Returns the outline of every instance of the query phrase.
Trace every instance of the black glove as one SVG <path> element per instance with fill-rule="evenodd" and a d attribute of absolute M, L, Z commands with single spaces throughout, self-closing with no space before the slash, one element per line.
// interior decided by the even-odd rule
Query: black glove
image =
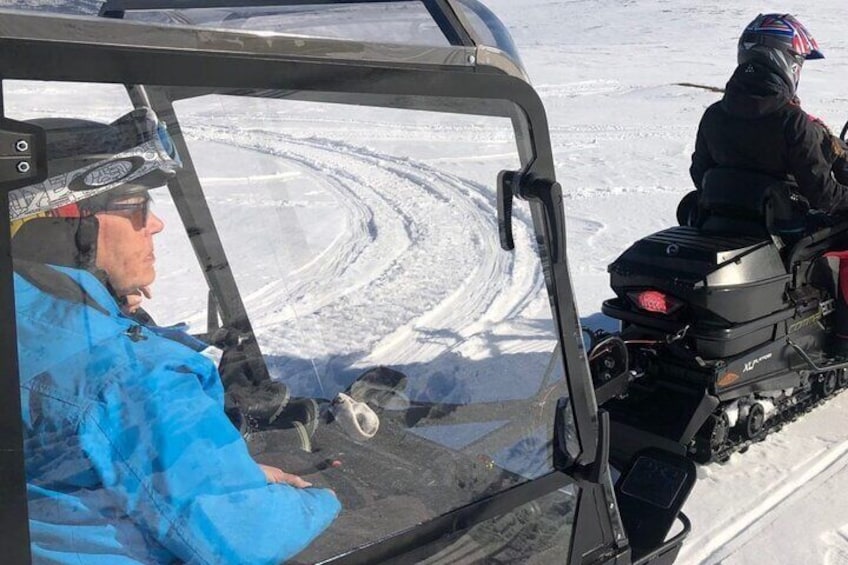
<path fill-rule="evenodd" d="M 247 425 L 252 428 L 263 428 L 269 426 L 283 413 L 289 402 L 289 391 L 285 384 L 278 381 L 269 380 L 257 385 L 251 384 L 233 384 L 225 390 L 225 412 L 229 415 L 239 415 L 243 419 L 247 420 Z"/>

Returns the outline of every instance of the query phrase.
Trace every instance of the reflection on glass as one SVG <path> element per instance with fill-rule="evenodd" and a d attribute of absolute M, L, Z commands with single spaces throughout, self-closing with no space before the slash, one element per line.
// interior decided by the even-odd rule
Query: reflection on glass
<path fill-rule="evenodd" d="M 270 430 L 256 431 L 247 440 L 259 460 L 301 472 L 310 480 L 334 488 L 344 509 L 325 537 L 307 551 L 305 561 L 319 560 L 402 530 L 551 471 L 554 410 L 557 400 L 567 394 L 539 264 L 532 247 L 533 231 L 529 210 L 516 209 L 515 233 L 520 251 L 509 254 L 499 249 L 493 179 L 510 162 L 494 159 L 470 173 L 451 156 L 471 154 L 474 142 L 485 136 L 491 145 L 477 144 L 477 150 L 500 155 L 513 147 L 491 141 L 510 132 L 509 122 L 491 119 L 464 123 L 446 115 L 370 111 L 343 118 L 328 105 L 303 103 L 251 104 L 219 96 L 177 103 L 177 113 L 271 377 L 285 386 L 295 404 L 308 400 L 318 421 L 303 421 L 304 433 L 296 438 Z M 379 431 L 369 439 L 352 433 L 333 408 L 339 392 L 369 405 L 379 417 Z M 453 123 L 452 135 L 435 140 L 419 120 Z M 236 112 L 248 112 L 263 125 L 242 123 Z"/>
<path fill-rule="evenodd" d="M 449 43 L 422 3 L 417 0 L 369 3 L 309 4 L 294 6 L 274 6 L 227 8 L 203 8 L 176 10 L 152 10 L 127 12 L 127 19 L 163 24 L 194 25 L 224 29 L 240 29 L 335 39 L 341 39 L 377 43 L 399 43 L 412 45 L 449 46 Z"/>
<path fill-rule="evenodd" d="M 519 507 L 505 515 L 485 521 L 460 534 L 440 542 L 441 550 L 425 560 L 419 561 L 423 565 L 458 565 L 480 563 L 520 563 L 530 565 L 542 565 L 565 562 L 569 551 L 576 504 L 575 487 L 557 491 Z"/>

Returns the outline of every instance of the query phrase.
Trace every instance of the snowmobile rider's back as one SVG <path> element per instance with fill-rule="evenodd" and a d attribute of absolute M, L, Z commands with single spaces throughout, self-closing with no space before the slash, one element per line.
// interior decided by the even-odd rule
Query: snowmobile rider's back
<path fill-rule="evenodd" d="M 724 98 L 706 110 L 700 123 L 690 173 L 696 188 L 701 190 L 706 172 L 715 167 L 740 169 L 761 172 L 779 179 L 794 179 L 798 193 L 806 199 L 811 207 L 831 214 L 848 211 L 848 178 L 844 148 L 822 122 L 803 111 L 796 93 L 804 60 L 824 58 L 816 42 L 804 26 L 791 15 L 761 14 L 748 25 L 740 38 L 738 48 L 738 65 L 727 84 Z"/>
<path fill-rule="evenodd" d="M 812 35 L 794 16 L 786 14 L 760 14 L 746 26 L 738 42 L 738 64 L 726 86 L 724 98 L 707 108 L 700 122 L 690 169 L 690 174 L 701 200 L 708 173 L 717 169 L 739 172 L 741 192 L 735 193 L 744 199 L 742 192 L 750 191 L 749 173 L 757 173 L 787 186 L 789 197 L 795 202 L 789 206 L 801 212 L 813 210 L 825 213 L 826 217 L 848 213 L 848 162 L 845 145 L 823 122 L 804 111 L 796 94 L 804 61 L 825 58 Z M 698 222 L 692 209 L 695 199 L 691 198 L 678 214 L 682 223 Z M 837 338 L 848 335 L 848 323 L 837 328 Z M 846 338 L 835 340 L 834 349 L 841 352 Z M 848 310 L 844 298 L 837 301 L 837 310 Z M 848 315 L 839 311 L 838 319 L 848 321 Z"/>

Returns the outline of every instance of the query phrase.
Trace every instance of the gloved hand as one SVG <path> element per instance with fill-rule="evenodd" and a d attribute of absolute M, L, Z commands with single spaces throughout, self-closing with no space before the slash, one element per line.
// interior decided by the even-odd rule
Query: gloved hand
<path fill-rule="evenodd" d="M 260 384 L 271 379 L 264 361 L 254 338 L 237 330 L 228 328 L 220 328 L 208 340 L 210 344 L 224 351 L 218 369 L 225 389 L 238 385 Z"/>
<path fill-rule="evenodd" d="M 807 227 L 807 232 L 810 233 L 829 227 L 831 227 L 839 223 L 839 217 L 817 209 L 813 209 L 808 212 L 805 219 Z"/>
<path fill-rule="evenodd" d="M 250 429 L 259 429 L 271 426 L 288 406 L 290 398 L 288 388 L 282 382 L 269 380 L 258 384 L 238 382 L 231 382 L 225 391 L 225 411 L 235 426 L 241 430 L 246 427 Z"/>

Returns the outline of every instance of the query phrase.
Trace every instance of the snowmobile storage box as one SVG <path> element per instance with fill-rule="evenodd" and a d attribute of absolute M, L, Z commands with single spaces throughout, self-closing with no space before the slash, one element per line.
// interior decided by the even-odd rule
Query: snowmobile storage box
<path fill-rule="evenodd" d="M 777 312 L 786 311 L 786 317 L 792 317 L 785 292 L 790 279 L 779 252 L 771 240 L 755 236 L 731 236 L 703 233 L 692 227 L 678 226 L 651 235 L 635 243 L 610 265 L 611 285 L 618 297 L 617 304 L 627 304 L 631 310 L 636 308 L 627 294 L 651 289 L 658 290 L 686 303 L 681 311 L 665 317 L 661 314 L 646 313 L 639 323 L 659 328 L 692 324 L 689 335 L 702 333 L 708 341 L 722 340 L 721 335 L 726 335 L 728 339 L 738 339 L 740 335 L 753 332 L 761 334 L 761 338 L 750 337 L 730 348 L 710 347 L 714 354 L 730 355 L 756 345 L 771 335 Z M 653 318 L 657 324 L 642 323 Z"/>

